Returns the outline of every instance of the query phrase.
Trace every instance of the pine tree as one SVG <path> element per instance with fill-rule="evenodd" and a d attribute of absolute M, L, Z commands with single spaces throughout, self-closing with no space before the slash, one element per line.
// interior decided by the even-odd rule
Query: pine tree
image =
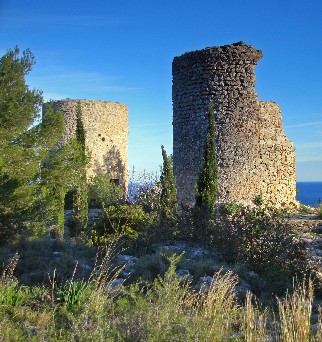
<path fill-rule="evenodd" d="M 35 61 L 33 54 L 28 50 L 23 51 L 21 56 L 18 47 L 12 50 L 8 50 L 0 60 L 0 242 L 5 243 L 13 240 L 21 234 L 38 233 L 34 230 L 39 229 L 42 224 L 43 218 L 40 202 L 40 183 L 39 178 L 41 161 L 48 156 L 51 150 L 55 148 L 55 143 L 59 139 L 57 135 L 63 124 L 62 116 L 49 116 L 36 126 L 35 121 L 39 118 L 39 114 L 42 103 L 42 95 L 40 90 L 30 90 L 25 81 L 25 76 L 31 71 Z"/>
<path fill-rule="evenodd" d="M 216 159 L 216 131 L 214 113 L 214 107 L 213 103 L 211 103 L 208 110 L 208 129 L 207 134 L 205 151 L 204 164 L 197 182 L 196 201 L 196 205 L 201 211 L 202 215 L 206 216 L 209 220 L 213 218 L 214 214 L 215 207 L 218 197 L 218 169 Z"/>
<path fill-rule="evenodd" d="M 162 152 L 163 162 L 162 173 L 160 179 L 161 187 L 160 208 L 161 220 L 172 220 L 176 218 L 178 211 L 177 194 L 175 178 L 173 172 L 173 165 L 172 158 L 167 156 L 166 150 L 163 145 L 161 146 Z"/>

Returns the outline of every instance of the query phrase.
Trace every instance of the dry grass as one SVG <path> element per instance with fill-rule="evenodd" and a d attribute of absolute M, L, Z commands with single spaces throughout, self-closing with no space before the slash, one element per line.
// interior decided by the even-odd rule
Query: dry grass
<path fill-rule="evenodd" d="M 244 307 L 243 329 L 244 337 L 246 342 L 262 342 L 267 340 L 268 336 L 268 332 L 266 328 L 267 325 L 268 315 L 267 311 L 260 308 L 260 304 L 256 300 L 252 298 L 252 295 L 248 292 L 246 296 L 245 309 Z M 254 303 L 251 303 L 253 299 Z"/>
<path fill-rule="evenodd" d="M 0 341 L 44 340 L 145 341 L 236 341 L 257 342 L 272 341 L 297 342 L 322 341 L 322 315 L 313 334 L 310 323 L 313 297 L 313 286 L 311 281 L 295 286 L 292 294 L 287 294 L 284 299 L 276 299 L 279 315 L 275 317 L 272 309 L 262 309 L 260 302 L 248 292 L 244 306 L 236 300 L 236 287 L 239 279 L 230 272 L 225 273 L 221 270 L 214 274 L 211 284 L 202 286 L 199 292 L 195 291 L 189 282 L 178 278 L 176 274 L 176 266 L 180 260 L 180 256 L 169 256 L 170 266 L 163 276 L 151 283 L 136 283 L 130 288 L 124 287 L 113 292 L 113 282 L 118 275 L 119 269 L 114 269 L 111 265 L 115 251 L 115 245 L 111 244 L 107 249 L 100 265 L 96 266 L 85 286 L 80 288 L 81 294 L 72 291 L 71 280 L 65 288 L 68 296 L 78 296 L 69 302 L 58 300 L 56 288 L 27 287 L 19 285 L 12 274 L 18 259 L 17 255 L 4 269 L 0 285 Z"/>
<path fill-rule="evenodd" d="M 227 338 L 232 334 L 232 326 L 237 316 L 238 307 L 236 301 L 236 295 L 235 288 L 239 279 L 230 272 L 222 274 L 222 270 L 219 270 L 213 277 L 208 293 L 205 295 L 201 294 L 201 298 L 199 302 L 199 308 L 200 312 L 199 317 L 199 321 L 209 322 L 207 329 L 207 339 L 211 341 L 219 340 Z M 204 288 L 202 287 L 200 291 L 203 292 Z"/>
<path fill-rule="evenodd" d="M 279 340 L 285 342 L 309 342 L 311 333 L 310 331 L 311 326 L 310 324 L 312 308 L 313 296 L 314 289 L 313 288 L 313 284 L 310 279 L 307 285 L 304 281 L 301 285 L 294 286 L 294 293 L 291 295 L 287 294 L 284 300 L 277 299 L 280 322 L 280 333 Z"/>

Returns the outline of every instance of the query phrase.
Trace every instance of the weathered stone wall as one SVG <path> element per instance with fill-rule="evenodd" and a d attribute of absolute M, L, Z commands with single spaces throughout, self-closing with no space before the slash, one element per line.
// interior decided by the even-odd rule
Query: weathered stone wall
<path fill-rule="evenodd" d="M 90 162 L 87 173 L 88 177 L 98 172 L 106 173 L 111 179 L 118 180 L 121 186 L 126 190 L 128 181 L 128 109 L 127 105 L 119 103 L 94 100 L 76 100 L 66 99 L 52 102 L 54 108 L 63 112 L 65 116 L 65 126 L 63 140 L 65 142 L 75 135 L 76 129 L 77 108 L 79 103 L 81 110 L 83 123 L 85 131 L 85 145 L 90 153 Z"/>
<path fill-rule="evenodd" d="M 261 193 L 266 200 L 276 205 L 291 205 L 295 203 L 296 188 L 295 167 L 295 150 L 292 144 L 284 134 L 280 109 L 277 104 L 259 101 L 255 88 L 255 78 L 254 67 L 263 55 L 261 51 L 241 43 L 190 52 L 174 58 L 173 63 L 173 147 L 174 169 L 178 190 L 178 200 L 181 205 L 194 205 L 197 175 L 203 164 L 207 127 L 207 113 L 211 100 L 214 104 L 217 135 L 217 159 L 219 170 L 219 201 L 235 201 L 250 202 Z"/>

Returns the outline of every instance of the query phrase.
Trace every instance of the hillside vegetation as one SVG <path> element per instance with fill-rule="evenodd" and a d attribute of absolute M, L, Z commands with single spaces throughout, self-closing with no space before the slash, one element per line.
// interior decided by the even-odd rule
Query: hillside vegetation
<path fill-rule="evenodd" d="M 34 57 L 28 49 L 22 53 L 17 48 L 7 52 L 0 60 L 0 260 L 2 266 L 0 285 L 0 341 L 295 341 L 322 341 L 322 319 L 320 306 L 322 291 L 322 250 L 321 207 L 311 209 L 303 206 L 299 210 L 316 218 L 314 226 L 299 227 L 291 217 L 302 213 L 293 209 L 268 207 L 259 193 L 251 206 L 233 202 L 218 204 L 216 191 L 218 187 L 213 116 L 213 108 L 209 107 L 209 126 L 204 167 L 196 184 L 197 189 L 196 208 L 178 208 L 176 187 L 171 156 L 161 147 L 163 165 L 160 177 L 134 176 L 129 185 L 129 193 L 125 193 L 103 173 L 86 180 L 86 168 L 90 157 L 84 145 L 85 134 L 79 111 L 75 138 L 64 145 L 60 144 L 64 125 L 64 116 L 47 105 L 46 115 L 39 124 L 39 111 L 43 103 L 41 92 L 29 89 L 24 78 L 34 65 Z"/>

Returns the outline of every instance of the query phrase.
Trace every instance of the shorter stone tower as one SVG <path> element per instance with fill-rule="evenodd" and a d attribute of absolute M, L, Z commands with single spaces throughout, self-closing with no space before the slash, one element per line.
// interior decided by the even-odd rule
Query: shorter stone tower
<path fill-rule="evenodd" d="M 178 200 L 181 205 L 195 205 L 195 186 L 199 171 L 203 165 L 208 123 L 207 114 L 210 103 L 214 103 L 217 135 L 217 160 L 219 171 L 219 201 L 232 201 L 249 202 L 259 195 L 263 195 L 264 199 L 274 205 L 292 205 L 296 203 L 295 147 L 284 134 L 280 109 L 276 103 L 259 101 L 255 88 L 255 78 L 254 67 L 262 57 L 261 51 L 241 42 L 234 44 L 185 53 L 173 59 L 173 151 L 174 171 L 178 188 Z"/>
<path fill-rule="evenodd" d="M 82 120 L 85 131 L 85 145 L 90 154 L 90 162 L 87 173 L 88 177 L 100 172 L 109 176 L 114 183 L 120 184 L 125 191 L 127 190 L 128 176 L 128 109 L 127 105 L 115 102 L 110 102 L 94 100 L 79 100 L 66 99 L 53 102 L 53 108 L 64 113 L 65 119 L 65 125 L 63 139 L 64 143 L 76 134 L 77 107 L 80 105 Z"/>

